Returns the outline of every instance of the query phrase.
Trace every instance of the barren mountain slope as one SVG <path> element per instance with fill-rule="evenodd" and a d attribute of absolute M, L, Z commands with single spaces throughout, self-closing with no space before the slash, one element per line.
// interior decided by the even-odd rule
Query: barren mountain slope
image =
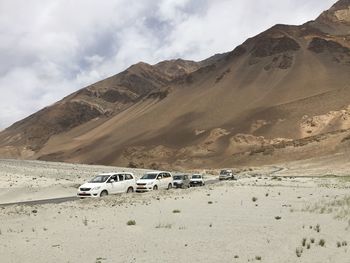
<path fill-rule="evenodd" d="M 155 167 L 160 166 L 187 167 L 249 164 L 263 161 L 271 163 L 282 160 L 306 158 L 319 154 L 330 154 L 347 148 L 346 142 L 334 148 L 329 146 L 345 137 L 346 133 L 338 130 L 350 128 L 347 111 L 350 103 L 350 26 L 348 22 L 350 6 L 349 0 L 342 0 L 315 20 L 300 26 L 277 25 L 255 37 L 249 39 L 230 53 L 219 55 L 198 63 L 180 60 L 164 62 L 151 66 L 143 63 L 130 67 L 127 71 L 83 89 L 52 106 L 12 126 L 0 134 L 1 150 L 2 155 L 61 161 Z M 89 105 L 81 110 L 66 108 L 76 103 Z M 319 146 L 322 151 L 315 151 Z"/>

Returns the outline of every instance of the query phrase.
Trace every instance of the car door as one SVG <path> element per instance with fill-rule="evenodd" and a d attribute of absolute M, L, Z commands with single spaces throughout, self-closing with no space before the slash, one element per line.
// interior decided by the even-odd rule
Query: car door
<path fill-rule="evenodd" d="M 170 174 L 168 173 L 163 173 L 163 178 L 164 188 L 168 188 L 168 185 L 171 183 L 173 186 L 172 178 Z"/>
<path fill-rule="evenodd" d="M 164 188 L 164 178 L 163 173 L 159 173 L 157 176 L 158 185 L 159 187 L 157 188 Z"/>
<path fill-rule="evenodd" d="M 117 190 L 116 188 L 117 193 L 127 192 L 126 191 L 125 178 L 125 174 L 118 174 L 118 181 Z"/>
<path fill-rule="evenodd" d="M 125 190 L 126 192 L 128 188 L 131 187 L 135 190 L 136 184 L 135 186 L 135 181 L 132 175 L 130 174 L 125 174 Z"/>
<path fill-rule="evenodd" d="M 112 175 L 108 180 L 106 184 L 106 190 L 107 190 L 109 194 L 115 194 L 116 192 L 117 187 L 118 179 L 116 175 Z"/>

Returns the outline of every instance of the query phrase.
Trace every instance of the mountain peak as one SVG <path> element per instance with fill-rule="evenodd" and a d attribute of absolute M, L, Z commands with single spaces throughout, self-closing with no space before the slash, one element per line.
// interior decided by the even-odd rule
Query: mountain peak
<path fill-rule="evenodd" d="M 341 0 L 337 2 L 330 8 L 330 9 L 322 13 L 317 20 L 340 23 L 343 23 L 350 24 L 350 0 Z"/>

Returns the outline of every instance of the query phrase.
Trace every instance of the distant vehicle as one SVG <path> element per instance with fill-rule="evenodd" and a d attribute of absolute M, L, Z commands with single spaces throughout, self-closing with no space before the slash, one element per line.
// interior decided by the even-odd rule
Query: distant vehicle
<path fill-rule="evenodd" d="M 223 169 L 222 171 L 221 169 L 219 176 L 219 180 L 229 180 L 229 179 L 233 180 L 235 179 L 233 173 L 234 172 L 230 169 Z"/>
<path fill-rule="evenodd" d="M 190 186 L 204 186 L 205 184 L 203 177 L 203 175 L 201 174 L 193 174 L 190 180 Z"/>
<path fill-rule="evenodd" d="M 173 176 L 173 184 L 175 188 L 189 188 L 190 186 L 190 180 L 188 175 L 184 174 L 178 174 Z"/>
<path fill-rule="evenodd" d="M 170 172 L 160 171 L 156 171 L 154 172 L 149 172 L 143 175 L 136 183 L 136 192 L 146 192 L 154 190 L 163 189 L 171 189 L 173 186 L 173 178 Z"/>
<path fill-rule="evenodd" d="M 82 185 L 78 189 L 77 196 L 82 198 L 87 197 L 101 197 L 106 196 L 110 194 L 126 193 L 130 193 L 134 191 L 136 187 L 136 181 L 134 175 L 131 173 L 120 172 L 122 173 L 106 173 L 100 174 L 96 176 L 88 182 Z"/>

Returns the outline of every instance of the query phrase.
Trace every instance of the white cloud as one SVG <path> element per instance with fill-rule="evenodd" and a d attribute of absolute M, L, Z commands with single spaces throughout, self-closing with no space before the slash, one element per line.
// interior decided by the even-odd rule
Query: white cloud
<path fill-rule="evenodd" d="M 322 11 L 330 7 L 336 0 L 217 0 L 110 0 L 106 1 L 90 0 L 30 0 L 0 0 L 0 128 L 4 128 L 14 122 L 60 99 L 64 96 L 94 82 L 119 72 L 134 63 L 141 61 L 155 63 L 161 60 L 178 57 L 197 60 L 204 59 L 216 53 L 229 51 L 246 39 L 277 23 L 300 24 L 314 18 Z"/>

